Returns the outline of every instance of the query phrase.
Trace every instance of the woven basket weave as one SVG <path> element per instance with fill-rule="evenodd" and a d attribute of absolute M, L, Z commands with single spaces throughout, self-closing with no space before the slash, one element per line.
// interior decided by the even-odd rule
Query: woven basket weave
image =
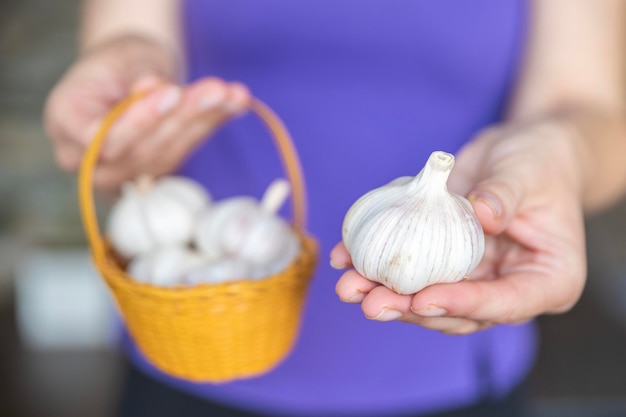
<path fill-rule="evenodd" d="M 82 219 L 95 265 L 113 294 L 131 335 L 142 352 L 156 367 L 173 376 L 195 381 L 220 382 L 257 375 L 272 370 L 289 352 L 297 336 L 305 295 L 317 260 L 317 244 L 305 231 L 305 199 L 304 184 L 298 158 L 288 133 L 279 119 L 270 109 L 258 100 L 253 100 L 251 110 L 263 121 L 275 141 L 292 188 L 292 199 L 294 218 L 292 226 L 301 239 L 302 249 L 297 259 L 280 274 L 261 280 L 242 280 L 218 284 L 205 284 L 192 287 L 163 288 L 137 282 L 127 275 L 117 256 L 99 230 L 93 199 L 93 172 L 102 146 L 113 124 L 125 110 L 142 96 L 136 95 L 128 98 L 115 107 L 103 122 L 86 152 L 79 173 L 79 196 Z"/>

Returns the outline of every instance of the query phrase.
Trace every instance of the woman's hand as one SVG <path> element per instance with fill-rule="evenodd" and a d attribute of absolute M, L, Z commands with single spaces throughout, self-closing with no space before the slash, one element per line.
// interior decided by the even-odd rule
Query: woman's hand
<path fill-rule="evenodd" d="M 487 236 L 485 256 L 469 280 L 448 284 L 439 284 L 428 287 L 413 295 L 399 295 L 383 286 L 368 280 L 352 270 L 343 274 L 336 286 L 337 295 L 345 302 L 360 303 L 366 317 L 378 321 L 401 320 L 450 334 L 467 334 L 498 324 L 523 322 L 543 313 L 561 313 L 571 308 L 581 296 L 586 277 L 586 265 L 583 216 L 581 201 L 584 155 L 583 142 L 559 120 L 538 122 L 521 126 L 493 128 L 480 135 L 460 151 L 449 182 L 451 191 L 468 196 Z M 341 242 L 331 251 L 331 264 L 339 268 L 350 267 L 350 256 Z"/>
<path fill-rule="evenodd" d="M 77 170 L 84 152 L 102 119 L 114 105 L 132 92 L 143 91 L 146 95 L 121 117 L 112 129 L 103 150 L 94 178 L 97 188 L 116 189 L 123 182 L 142 174 L 161 175 L 173 171 L 199 142 L 227 119 L 244 111 L 249 103 L 251 93 L 240 83 L 227 83 L 216 78 L 204 79 L 184 87 L 175 82 L 178 76 L 174 57 L 166 48 L 148 39 L 136 36 L 123 36 L 86 51 L 68 71 L 51 93 L 46 103 L 45 114 L 46 129 L 54 145 L 57 162 L 64 170 L 72 172 Z"/>

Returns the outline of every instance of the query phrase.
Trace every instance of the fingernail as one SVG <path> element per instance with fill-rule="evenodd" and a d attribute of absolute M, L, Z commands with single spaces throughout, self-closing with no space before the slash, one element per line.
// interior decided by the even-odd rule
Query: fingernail
<path fill-rule="evenodd" d="M 348 303 L 358 303 L 362 302 L 365 296 L 364 292 L 356 291 L 349 297 L 347 298 L 341 298 L 342 301 Z"/>
<path fill-rule="evenodd" d="M 224 99 L 224 94 L 219 92 L 222 90 L 211 90 L 201 96 L 198 102 L 198 108 L 203 111 L 213 109 L 217 107 L 221 104 Z"/>
<path fill-rule="evenodd" d="M 338 270 L 342 270 L 346 268 L 348 266 L 345 264 L 341 264 L 331 258 L 330 261 L 330 266 L 335 269 Z"/>
<path fill-rule="evenodd" d="M 484 193 L 473 194 L 469 199 L 471 201 L 480 201 L 487 205 L 491 209 L 493 213 L 495 218 L 499 218 L 502 213 L 502 207 L 500 201 L 496 198 L 490 194 Z"/>
<path fill-rule="evenodd" d="M 230 101 L 229 101 L 223 104 L 223 110 L 228 113 L 234 113 L 232 114 L 239 112 L 240 110 L 238 106 Z"/>
<path fill-rule="evenodd" d="M 160 77 L 150 74 L 152 75 L 145 75 L 139 78 L 132 86 L 131 90 L 136 93 L 147 91 L 152 89 L 158 86 L 163 81 Z"/>
<path fill-rule="evenodd" d="M 429 304 L 424 308 L 418 311 L 415 311 L 416 314 L 427 317 L 439 317 L 446 316 L 449 312 L 445 309 L 432 304 Z"/>
<path fill-rule="evenodd" d="M 386 308 L 383 308 L 381 312 L 376 316 L 370 319 L 374 320 L 384 322 L 396 320 L 402 317 L 402 313 L 398 311 Z"/>
<path fill-rule="evenodd" d="M 164 114 L 172 110 L 179 102 L 181 98 L 182 94 L 180 88 L 173 86 L 166 89 L 166 90 L 161 93 L 161 97 L 157 100 L 156 111 L 160 114 Z"/>

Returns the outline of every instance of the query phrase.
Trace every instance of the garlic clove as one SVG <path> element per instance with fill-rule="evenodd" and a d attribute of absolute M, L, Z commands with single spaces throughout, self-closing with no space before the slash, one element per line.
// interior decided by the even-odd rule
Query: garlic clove
<path fill-rule="evenodd" d="M 273 216 L 268 216 L 261 221 L 257 222 L 251 230 L 244 244 L 239 252 L 238 256 L 250 263 L 263 267 L 269 266 L 283 258 L 287 250 L 290 254 L 292 246 L 299 250 L 300 246 L 297 238 L 287 223 L 280 218 Z"/>
<path fill-rule="evenodd" d="M 128 265 L 127 270 L 128 275 L 138 282 L 146 283 L 150 283 L 151 279 L 152 269 L 152 256 L 149 254 L 143 254 L 132 260 L 130 264 Z"/>
<path fill-rule="evenodd" d="M 169 176 L 160 179 L 155 191 L 159 193 L 163 193 L 170 197 L 182 202 L 183 205 L 196 214 L 207 208 L 211 204 L 212 198 L 209 192 L 199 183 L 188 178 L 176 176 Z"/>
<path fill-rule="evenodd" d="M 131 187 L 126 187 L 123 198 L 116 203 L 109 214 L 107 225 L 107 236 L 119 254 L 129 259 L 139 254 L 148 252 L 155 247 L 155 242 L 151 235 L 148 224 L 145 220 L 141 205 L 138 202 L 139 197 L 135 197 L 135 190 Z"/>
<path fill-rule="evenodd" d="M 165 286 L 182 285 L 184 276 L 190 271 L 196 269 L 202 265 L 204 261 L 202 257 L 189 251 L 185 248 L 173 248 L 166 252 L 161 252 L 155 260 L 151 282 L 155 285 L 160 286 Z"/>
<path fill-rule="evenodd" d="M 197 248 L 202 252 L 213 258 L 218 258 L 233 254 L 237 252 L 247 234 L 247 229 L 255 222 L 259 215 L 258 203 L 253 197 L 234 197 L 219 201 L 201 214 L 195 230 L 194 239 Z"/>
<path fill-rule="evenodd" d="M 287 269 L 299 254 L 301 249 L 299 240 L 296 235 L 292 233 L 286 240 L 283 251 L 269 263 L 259 264 L 253 264 L 252 266 L 253 272 L 250 277 L 252 279 L 261 279 L 270 277 L 282 272 Z"/>
<path fill-rule="evenodd" d="M 156 192 L 146 196 L 140 204 L 143 210 L 143 218 L 148 227 L 148 232 L 157 245 L 183 244 L 190 240 L 191 236 L 193 235 L 194 223 L 196 216 L 192 210 L 184 205 L 182 201 L 174 199 L 173 196 L 162 193 Z"/>
<path fill-rule="evenodd" d="M 454 156 L 444 152 L 434 152 L 418 175 L 412 178 L 402 177 L 367 193 L 353 204 L 345 216 L 342 232 L 345 245 L 352 258 L 355 269 L 367 278 L 380 283 L 401 294 L 412 294 L 429 285 L 445 282 L 456 282 L 468 276 L 482 258 L 484 250 L 484 233 L 467 199 L 447 191 L 446 182 L 454 163 Z"/>
<path fill-rule="evenodd" d="M 188 285 L 215 284 L 244 279 L 248 278 L 251 273 L 249 265 L 240 259 L 232 258 L 226 258 L 197 268 L 187 273 L 184 278 L 184 282 Z"/>
<path fill-rule="evenodd" d="M 206 261 L 203 257 L 184 246 L 169 246 L 158 248 L 133 260 L 128 268 L 128 272 L 131 277 L 137 281 L 163 287 L 170 287 L 183 284 L 183 277 L 190 271 L 194 270 L 203 265 Z"/>

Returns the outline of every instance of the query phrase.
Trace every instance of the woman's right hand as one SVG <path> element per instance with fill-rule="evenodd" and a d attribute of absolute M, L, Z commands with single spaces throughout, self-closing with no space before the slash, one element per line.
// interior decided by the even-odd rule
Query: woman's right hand
<path fill-rule="evenodd" d="M 179 77 L 176 66 L 176 59 L 162 46 L 145 38 L 134 36 L 124 36 L 84 52 L 53 89 L 47 100 L 44 117 L 47 132 L 53 143 L 57 162 L 62 169 L 71 172 L 77 171 L 84 152 L 102 120 L 115 104 L 133 92 L 142 91 L 146 95 L 125 113 L 113 127 L 102 152 L 94 177 L 96 187 L 114 191 L 124 182 L 142 174 L 158 176 L 172 172 L 195 147 L 224 121 L 246 110 L 250 101 L 250 92 L 240 83 L 229 83 L 216 78 L 205 78 L 185 87 L 176 82 Z"/>

